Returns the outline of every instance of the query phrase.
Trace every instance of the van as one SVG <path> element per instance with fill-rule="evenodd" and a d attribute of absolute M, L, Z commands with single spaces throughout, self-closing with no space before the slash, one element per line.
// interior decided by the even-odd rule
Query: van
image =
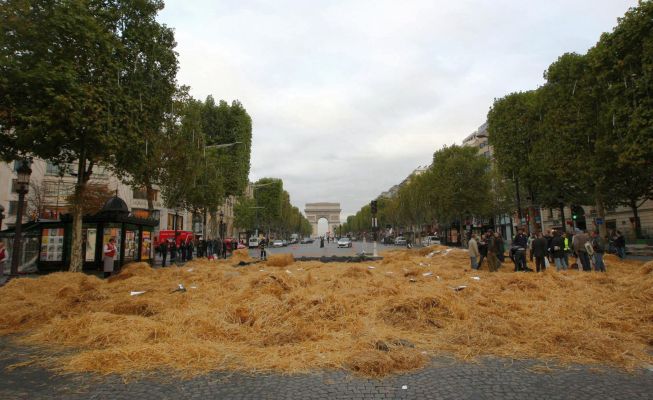
<path fill-rule="evenodd" d="M 248 247 L 251 248 L 255 248 L 259 246 L 259 238 L 257 237 L 250 237 L 248 241 Z"/>

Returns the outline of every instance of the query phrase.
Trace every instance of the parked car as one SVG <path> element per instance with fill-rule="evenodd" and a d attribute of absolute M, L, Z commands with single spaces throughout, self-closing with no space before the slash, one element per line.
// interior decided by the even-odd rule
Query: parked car
<path fill-rule="evenodd" d="M 427 236 L 423 238 L 422 237 L 422 242 L 421 242 L 423 246 L 429 246 L 439 244 L 437 245 L 441 244 L 439 236 Z"/>
<path fill-rule="evenodd" d="M 395 245 L 399 245 L 404 246 L 407 244 L 407 240 L 403 236 L 399 236 L 395 239 L 394 243 Z"/>
<path fill-rule="evenodd" d="M 273 240 L 272 245 L 274 247 L 284 247 L 283 240 Z"/>
<path fill-rule="evenodd" d="M 344 237 L 337 241 L 337 247 L 340 248 L 342 247 L 351 248 L 353 245 L 352 241 L 348 238 Z"/>
<path fill-rule="evenodd" d="M 312 238 L 308 237 L 304 237 L 301 241 L 302 244 L 307 244 L 312 243 L 315 241 Z"/>
<path fill-rule="evenodd" d="M 284 247 L 288 246 L 288 241 L 285 239 L 283 239 L 282 242 Z"/>
<path fill-rule="evenodd" d="M 259 246 L 260 242 L 258 237 L 250 237 L 248 241 L 248 247 L 251 248 L 255 248 Z"/>

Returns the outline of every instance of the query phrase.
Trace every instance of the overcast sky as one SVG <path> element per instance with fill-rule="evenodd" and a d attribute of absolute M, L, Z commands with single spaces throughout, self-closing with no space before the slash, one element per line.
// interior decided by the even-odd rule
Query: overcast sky
<path fill-rule="evenodd" d="M 430 164 L 433 152 L 447 144 L 459 143 L 484 122 L 493 99 L 515 91 L 532 89 L 543 83 L 542 72 L 563 52 L 583 52 L 596 43 L 601 33 L 612 29 L 621 15 L 637 0 L 562 0 L 336 1 L 268 1 L 168 0 L 160 19 L 175 29 L 180 63 L 178 82 L 191 86 L 191 93 L 200 100 L 211 94 L 217 99 L 240 100 L 253 118 L 253 142 L 250 181 L 265 177 L 281 177 L 294 205 L 303 210 L 306 202 L 341 202 L 343 219 L 407 176 L 417 166 Z"/>

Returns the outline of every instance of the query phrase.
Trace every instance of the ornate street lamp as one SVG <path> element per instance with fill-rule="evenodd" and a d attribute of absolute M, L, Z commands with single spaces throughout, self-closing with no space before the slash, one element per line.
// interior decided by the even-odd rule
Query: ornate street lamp
<path fill-rule="evenodd" d="M 17 170 L 16 190 L 19 195 L 15 228 L 15 233 L 13 245 L 11 268 L 11 275 L 14 276 L 18 274 L 18 267 L 20 262 L 22 234 L 22 219 L 24 211 L 24 200 L 29 188 L 30 176 L 32 172 L 29 160 L 22 160 L 20 166 Z"/>
<path fill-rule="evenodd" d="M 220 211 L 219 216 L 220 217 L 219 232 L 220 239 L 223 240 L 223 224 L 224 212 L 222 211 Z"/>

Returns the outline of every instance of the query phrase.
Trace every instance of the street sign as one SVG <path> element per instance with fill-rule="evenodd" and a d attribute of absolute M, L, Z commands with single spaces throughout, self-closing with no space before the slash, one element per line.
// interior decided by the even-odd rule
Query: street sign
<path fill-rule="evenodd" d="M 601 218 L 596 218 L 595 221 L 596 225 L 602 225 L 604 222 L 605 221 Z"/>

